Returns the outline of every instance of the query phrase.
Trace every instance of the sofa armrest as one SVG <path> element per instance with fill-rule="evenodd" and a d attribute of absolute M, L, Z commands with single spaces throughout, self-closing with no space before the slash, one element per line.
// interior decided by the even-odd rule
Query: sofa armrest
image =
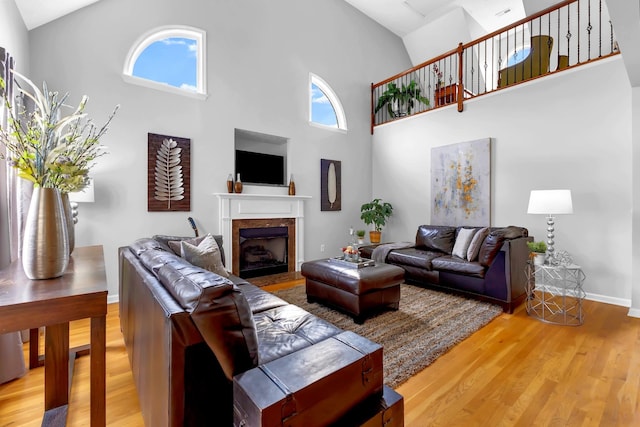
<path fill-rule="evenodd" d="M 486 295 L 505 301 L 509 304 L 508 312 L 512 312 L 515 307 L 523 300 L 526 294 L 526 267 L 529 255 L 529 250 L 526 243 L 534 239 L 531 237 L 519 237 L 521 238 L 508 239 L 504 242 L 498 254 L 486 272 L 486 287 L 485 289 Z"/>

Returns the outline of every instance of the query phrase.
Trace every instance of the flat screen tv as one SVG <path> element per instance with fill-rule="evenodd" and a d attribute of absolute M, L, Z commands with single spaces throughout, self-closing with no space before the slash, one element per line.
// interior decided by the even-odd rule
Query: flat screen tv
<path fill-rule="evenodd" d="M 280 155 L 276 155 L 253 152 L 241 150 L 235 150 L 235 161 L 236 177 L 239 172 L 242 183 L 247 183 L 277 185 L 285 185 L 285 157 Z"/>

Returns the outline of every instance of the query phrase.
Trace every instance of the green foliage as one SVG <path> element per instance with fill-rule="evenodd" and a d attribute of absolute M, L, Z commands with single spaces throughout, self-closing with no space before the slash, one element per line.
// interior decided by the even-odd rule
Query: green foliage
<path fill-rule="evenodd" d="M 399 117 L 406 109 L 406 114 L 411 114 L 412 109 L 416 106 L 416 100 L 428 106 L 429 104 L 429 100 L 421 94 L 421 90 L 415 80 L 412 80 L 408 85 L 404 85 L 400 88 L 393 82 L 388 83 L 387 88 L 379 98 L 375 110 L 376 114 L 381 109 L 386 106 L 390 117 Z"/>
<path fill-rule="evenodd" d="M 540 241 L 538 242 L 527 242 L 528 247 L 531 252 L 540 253 L 546 253 L 547 249 L 547 245 L 544 241 Z"/>
<path fill-rule="evenodd" d="M 373 224 L 376 231 L 381 231 L 383 226 L 386 225 L 386 221 L 391 215 L 393 211 L 393 208 L 391 204 L 387 202 L 382 203 L 380 199 L 377 198 L 372 201 L 361 206 L 361 218 L 365 224 L 369 225 Z"/>
<path fill-rule="evenodd" d="M 357 237 L 360 238 L 364 238 L 365 234 L 365 230 L 357 230 L 356 233 Z"/>
<path fill-rule="evenodd" d="M 8 128 L 0 127 L 0 144 L 7 148 L 9 165 L 17 169 L 19 177 L 31 181 L 34 185 L 47 188 L 57 188 L 64 192 L 72 192 L 82 190 L 89 182 L 88 173 L 95 159 L 105 154 L 104 147 L 99 144 L 99 140 L 105 133 L 119 106 L 117 106 L 104 125 L 100 129 L 89 119 L 84 111 L 88 98 L 84 95 L 75 112 L 63 117 L 62 110 L 69 107 L 65 104 L 69 93 L 59 96 L 58 92 L 50 92 L 44 82 L 42 91 L 28 79 L 16 72 L 12 71 L 31 91 L 18 87 L 17 90 L 34 102 L 34 112 L 28 112 L 24 109 L 16 111 L 3 93 L 4 105 L 9 113 Z M 4 87 L 5 81 L 0 83 Z"/>

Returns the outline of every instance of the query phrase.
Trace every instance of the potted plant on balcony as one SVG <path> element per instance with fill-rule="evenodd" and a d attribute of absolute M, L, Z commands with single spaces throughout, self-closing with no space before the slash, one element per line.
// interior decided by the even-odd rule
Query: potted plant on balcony
<path fill-rule="evenodd" d="M 370 202 L 366 203 L 361 206 L 361 218 L 365 224 L 374 226 L 374 230 L 370 230 L 370 239 L 371 243 L 380 243 L 382 227 L 386 225 L 386 221 L 391 215 L 393 211 L 393 208 L 391 204 L 387 202 L 383 202 L 378 197 Z"/>
<path fill-rule="evenodd" d="M 429 100 L 421 94 L 421 89 L 414 79 L 407 85 L 403 84 L 399 87 L 393 82 L 388 83 L 387 88 L 378 99 L 375 109 L 375 113 L 386 106 L 390 117 L 400 117 L 410 115 L 417 102 L 421 102 L 427 106 L 429 105 Z"/>
<path fill-rule="evenodd" d="M 527 242 L 527 245 L 531 253 L 531 258 L 533 258 L 534 265 L 543 265 L 546 258 L 547 244 L 543 241 L 533 242 Z"/>

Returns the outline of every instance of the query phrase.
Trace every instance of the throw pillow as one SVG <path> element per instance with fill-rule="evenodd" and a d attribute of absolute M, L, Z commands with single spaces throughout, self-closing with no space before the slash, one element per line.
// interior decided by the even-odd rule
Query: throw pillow
<path fill-rule="evenodd" d="M 483 227 L 477 231 L 473 237 L 469 245 L 467 252 L 467 259 L 470 261 L 474 261 L 477 257 L 483 242 L 486 237 L 489 233 L 489 227 Z"/>
<path fill-rule="evenodd" d="M 209 234 L 206 235 L 192 238 L 185 238 L 178 240 L 169 240 L 168 243 L 169 247 L 179 256 L 183 257 L 181 250 L 181 242 L 187 242 L 194 246 L 198 246 Z"/>
<path fill-rule="evenodd" d="M 454 247 L 452 251 L 452 255 L 463 259 L 467 259 L 467 254 L 468 248 L 476 232 L 476 229 L 461 228 L 459 231 L 455 241 Z"/>
<path fill-rule="evenodd" d="M 229 277 L 229 273 L 225 269 L 221 259 L 219 247 L 214 238 L 208 233 L 197 246 L 192 244 L 185 240 L 180 242 L 180 251 L 181 255 L 185 260 L 194 265 L 212 272 L 224 277 Z"/>
<path fill-rule="evenodd" d="M 498 233 L 493 232 L 488 235 L 485 239 L 481 247 L 478 257 L 478 262 L 486 267 L 490 266 L 496 256 L 500 250 L 505 239 L 503 235 Z"/>

